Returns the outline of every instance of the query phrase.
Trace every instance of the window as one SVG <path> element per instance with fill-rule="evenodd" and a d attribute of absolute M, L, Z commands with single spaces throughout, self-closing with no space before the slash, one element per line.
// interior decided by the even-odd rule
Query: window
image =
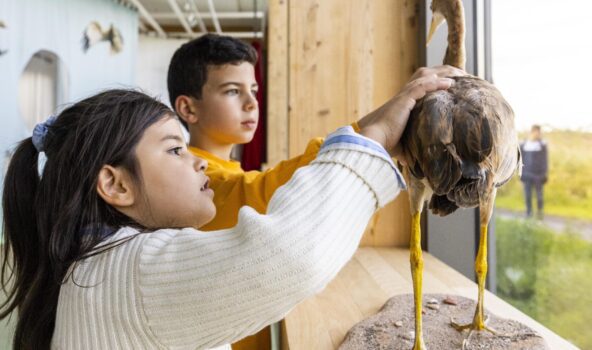
<path fill-rule="evenodd" d="M 543 210 L 538 212 L 536 198 L 532 199 L 531 217 L 526 217 L 525 190 L 528 185 L 535 198 L 536 184 L 544 180 L 526 177 L 522 183 L 517 177 L 499 191 L 496 203 L 497 275 L 497 294 L 541 323 L 581 348 L 592 348 L 592 333 L 586 330 L 592 322 L 591 301 L 592 280 L 587 277 L 592 269 L 592 180 L 589 175 L 592 171 L 592 122 L 589 101 L 591 73 L 585 64 L 592 61 L 592 43 L 589 37 L 588 15 L 592 10 L 592 3 L 575 0 L 568 0 L 562 3 L 534 0 L 491 0 L 492 78 L 514 109 L 521 140 L 530 140 L 528 153 L 538 150 L 529 129 L 534 124 L 540 125 L 548 154 L 548 180 L 543 187 Z M 526 166 L 531 161 L 525 159 Z"/>

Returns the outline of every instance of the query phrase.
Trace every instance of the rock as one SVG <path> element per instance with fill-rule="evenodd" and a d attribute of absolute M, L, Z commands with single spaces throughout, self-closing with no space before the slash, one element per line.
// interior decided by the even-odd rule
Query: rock
<path fill-rule="evenodd" d="M 401 337 L 406 340 L 414 341 L 415 337 L 415 333 L 414 331 L 410 331 L 407 333 L 402 335 Z"/>
<path fill-rule="evenodd" d="M 439 304 L 427 304 L 427 308 L 434 310 L 439 310 L 440 308 Z"/>
<path fill-rule="evenodd" d="M 443 299 L 443 303 L 450 305 L 457 305 L 458 303 L 453 297 L 447 296 L 447 297 Z"/>
<path fill-rule="evenodd" d="M 414 306 L 412 294 L 396 295 L 388 300 L 377 314 L 373 315 L 353 326 L 338 349 L 345 350 L 385 349 L 394 350 L 410 350 L 415 339 L 414 328 Z M 475 309 L 475 301 L 461 296 L 450 296 L 434 294 L 425 294 L 424 300 L 436 299 L 437 303 L 428 303 L 426 308 L 432 305 L 440 307 L 439 312 L 428 312 L 423 317 L 423 332 L 425 345 L 429 349 L 461 349 L 468 332 L 459 332 L 449 325 L 452 317 L 460 323 L 467 323 L 472 321 Z M 507 337 L 494 335 L 487 331 L 473 332 L 466 350 L 550 350 L 543 338 L 526 326 L 516 321 L 500 318 L 486 310 L 486 314 L 489 318 L 488 326 L 495 329 L 501 334 L 512 335 Z M 448 305 L 456 305 L 456 307 L 441 307 L 440 303 Z M 487 306 L 487 298 L 484 305 Z"/>

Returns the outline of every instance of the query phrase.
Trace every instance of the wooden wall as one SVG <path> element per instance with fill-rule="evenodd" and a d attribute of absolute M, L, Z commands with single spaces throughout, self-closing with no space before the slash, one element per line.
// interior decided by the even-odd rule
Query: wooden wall
<path fill-rule="evenodd" d="M 312 137 L 326 135 L 340 126 L 346 125 L 368 113 L 385 102 L 397 92 L 418 66 L 418 0 L 269 0 L 268 71 L 268 161 L 271 166 L 283 159 L 300 154 Z M 407 194 L 403 193 L 392 203 L 381 210 L 370 224 L 361 244 L 365 246 L 407 246 L 410 229 L 410 223 Z"/>

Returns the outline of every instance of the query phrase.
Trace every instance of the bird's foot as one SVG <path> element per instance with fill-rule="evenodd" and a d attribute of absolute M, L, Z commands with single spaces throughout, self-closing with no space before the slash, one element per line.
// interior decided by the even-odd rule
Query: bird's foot
<path fill-rule="evenodd" d="M 419 337 L 421 338 L 416 338 L 415 341 L 414 345 L 413 350 L 427 350 L 427 348 L 424 343 L 423 338 Z"/>
<path fill-rule="evenodd" d="M 469 329 L 469 334 L 463 341 L 462 346 L 462 350 L 468 349 L 470 339 L 474 332 L 483 331 L 487 331 L 494 335 L 498 337 L 511 337 L 511 335 L 501 333 L 493 328 L 487 326 L 487 322 L 489 321 L 489 317 L 486 316 L 481 326 L 475 322 L 470 323 L 462 325 L 456 322 L 452 317 L 450 323 L 453 328 L 460 332 Z"/>

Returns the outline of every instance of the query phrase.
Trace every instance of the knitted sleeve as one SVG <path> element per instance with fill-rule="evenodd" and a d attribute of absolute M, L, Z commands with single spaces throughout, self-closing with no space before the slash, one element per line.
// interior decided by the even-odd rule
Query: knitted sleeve
<path fill-rule="evenodd" d="M 235 228 L 205 233 L 191 229 L 175 230 L 161 230 L 150 234 L 144 241 L 139 260 L 137 287 L 141 296 L 141 303 L 150 332 L 166 347 L 208 348 L 232 342 L 254 333 L 269 324 L 280 320 L 300 301 L 321 291 L 354 254 L 368 221 L 375 210 L 392 200 L 404 186 L 402 177 L 382 147 L 373 141 L 355 133 L 351 127 L 344 127 L 328 137 L 315 160 L 308 166 L 299 169 L 288 183 L 277 190 L 270 202 L 267 214 L 263 216 L 248 206 L 240 210 L 238 222 Z"/>
<path fill-rule="evenodd" d="M 215 192 L 214 203 L 218 213 L 213 220 L 201 228 L 201 230 L 210 231 L 233 227 L 237 224 L 239 209 L 244 205 L 251 207 L 261 214 L 266 213 L 268 204 L 275 191 L 289 180 L 297 169 L 307 165 L 316 158 L 324 139 L 318 137 L 311 139 L 308 143 L 304 153 L 290 159 L 281 162 L 273 167 L 263 171 L 251 171 L 238 174 L 230 173 L 224 169 L 207 170 L 207 174 L 210 178 L 210 186 Z M 353 122 L 351 126 L 355 132 L 360 132 L 358 122 Z"/>
<path fill-rule="evenodd" d="M 214 202 L 217 210 L 216 217 L 202 228 L 202 230 L 209 231 L 236 226 L 238 219 L 239 208 L 246 205 L 261 213 L 266 213 L 268 203 L 276 189 L 287 182 L 298 168 L 305 166 L 315 159 L 323 142 L 323 138 L 316 138 L 309 141 L 304 153 L 284 161 L 265 171 L 253 171 L 237 174 L 228 172 L 224 169 L 208 170 L 207 174 L 210 178 L 210 186 L 215 192 Z"/>

